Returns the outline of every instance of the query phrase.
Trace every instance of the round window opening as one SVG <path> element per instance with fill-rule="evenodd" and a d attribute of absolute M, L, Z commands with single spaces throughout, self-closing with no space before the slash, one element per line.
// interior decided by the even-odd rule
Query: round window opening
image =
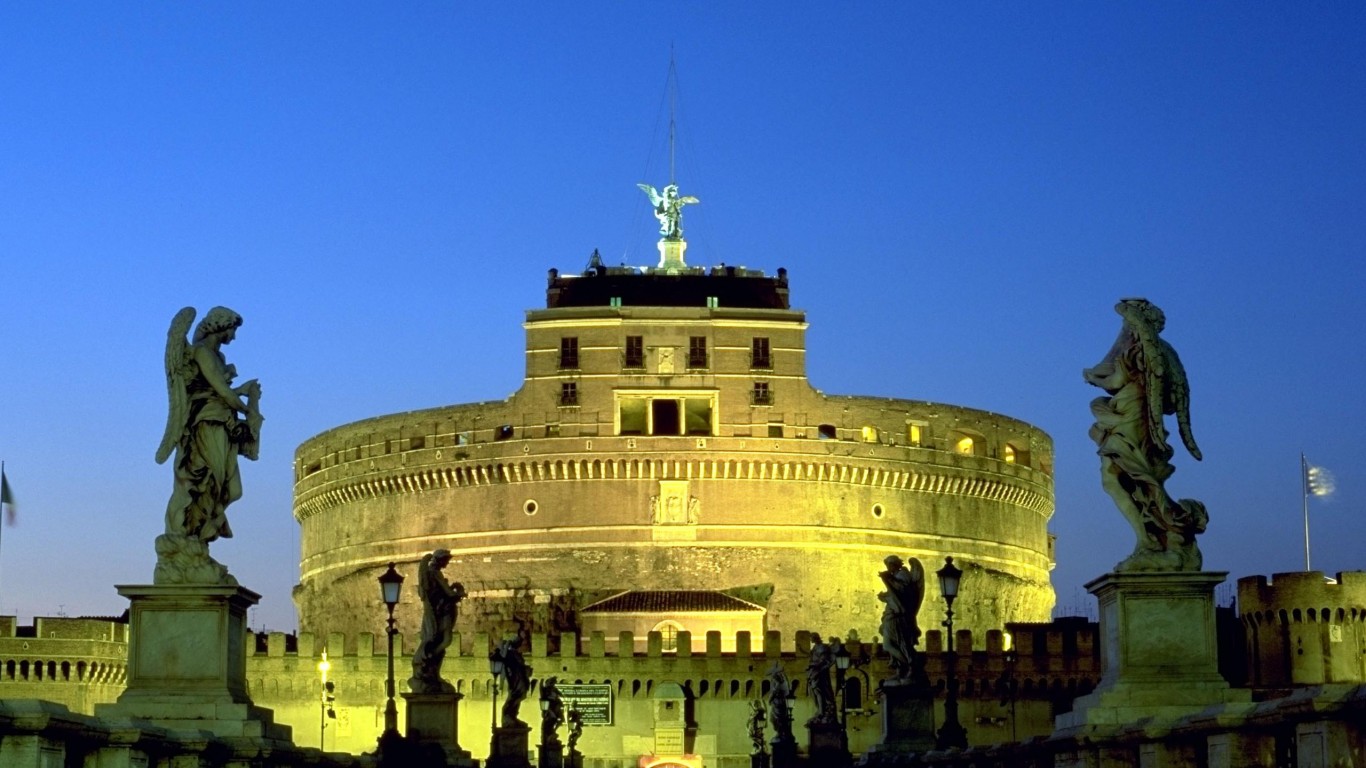
<path fill-rule="evenodd" d="M 874 504 L 872 507 L 872 515 L 876 518 L 881 518 L 884 514 L 884 507 L 880 504 Z"/>
<path fill-rule="evenodd" d="M 529 499 L 524 502 L 524 513 L 529 516 L 534 515 L 539 511 L 539 504 L 534 500 Z"/>

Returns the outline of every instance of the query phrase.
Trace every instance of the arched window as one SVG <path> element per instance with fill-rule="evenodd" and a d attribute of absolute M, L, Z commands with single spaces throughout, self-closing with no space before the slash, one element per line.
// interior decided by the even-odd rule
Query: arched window
<path fill-rule="evenodd" d="M 954 444 L 954 452 L 963 455 L 974 455 L 975 442 L 973 437 L 964 435 L 958 439 Z"/>
<path fill-rule="evenodd" d="M 861 680 L 856 677 L 848 677 L 844 682 L 844 690 L 843 692 L 845 708 L 852 711 L 861 711 L 863 708 L 863 694 Z"/>
<path fill-rule="evenodd" d="M 1003 452 L 1002 456 L 1004 461 L 1007 463 L 1012 464 L 1016 463 L 1017 457 L 1015 448 L 1009 444 L 1003 446 Z"/>
<path fill-rule="evenodd" d="M 665 620 L 656 625 L 651 631 L 659 632 L 661 636 L 661 647 L 663 652 L 675 652 L 677 649 L 677 636 L 679 631 L 683 629 L 681 625 L 674 621 L 670 620 Z"/>

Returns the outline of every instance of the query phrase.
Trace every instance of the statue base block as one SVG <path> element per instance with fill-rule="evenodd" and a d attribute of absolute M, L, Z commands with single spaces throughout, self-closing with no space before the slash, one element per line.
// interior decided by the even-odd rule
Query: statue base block
<path fill-rule="evenodd" d="M 446 766 L 474 766 L 469 752 L 461 748 L 458 742 L 458 704 L 464 695 L 454 692 L 436 693 L 401 693 L 406 703 L 406 737 L 410 742 L 423 747 L 430 745 L 440 748 L 445 753 Z"/>
<path fill-rule="evenodd" d="M 934 694 L 928 687 L 911 681 L 895 680 L 884 680 L 878 688 L 882 699 L 883 741 L 872 748 L 872 752 L 909 753 L 924 752 L 935 748 L 934 717 Z"/>
<path fill-rule="evenodd" d="M 1059 731 L 1129 724 L 1141 718 L 1175 718 L 1216 705 L 1250 701 L 1250 691 L 1231 688 L 1218 672 L 1214 588 L 1225 580 L 1226 572 L 1132 572 L 1107 574 L 1085 585 L 1099 600 L 1101 648 L 1104 672 L 1094 692 L 1075 700 L 1074 711 L 1059 716 L 1054 723 Z"/>
<path fill-rule="evenodd" d="M 838 722 L 807 723 L 808 736 L 807 759 L 809 764 L 813 765 L 837 767 L 849 764 L 849 756 L 844 743 L 843 732 Z"/>
<path fill-rule="evenodd" d="M 488 768 L 530 768 L 531 764 L 528 756 L 530 727 L 522 724 L 509 726 L 502 726 L 494 729 L 491 747 L 491 753 L 487 762 Z"/>
<path fill-rule="evenodd" d="M 247 589 L 233 585 L 118 585 L 119 594 L 130 599 L 128 685 L 115 704 L 96 705 L 96 715 L 102 718 L 144 720 L 169 729 L 207 731 L 221 737 L 290 740 L 291 728 L 274 723 L 271 710 L 254 706 L 246 690 L 246 609 L 259 602 L 260 596 Z"/>
<path fill-rule="evenodd" d="M 562 744 L 558 742 L 548 744 L 543 744 L 538 747 L 538 757 L 537 768 L 564 768 L 565 764 L 565 758 Z"/>
<path fill-rule="evenodd" d="M 772 768 L 795 768 L 798 764 L 798 749 L 795 739 L 787 738 L 783 739 L 775 739 L 770 742 Z"/>

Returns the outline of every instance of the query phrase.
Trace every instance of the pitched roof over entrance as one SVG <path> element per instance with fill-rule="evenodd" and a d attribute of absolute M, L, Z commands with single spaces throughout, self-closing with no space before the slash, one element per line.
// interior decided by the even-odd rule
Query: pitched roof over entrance
<path fill-rule="evenodd" d="M 627 591 L 592 604 L 583 609 L 582 613 L 602 614 L 607 613 L 664 613 L 739 612 L 761 612 L 765 610 L 762 606 L 737 598 L 722 592 L 678 590 L 674 591 Z"/>

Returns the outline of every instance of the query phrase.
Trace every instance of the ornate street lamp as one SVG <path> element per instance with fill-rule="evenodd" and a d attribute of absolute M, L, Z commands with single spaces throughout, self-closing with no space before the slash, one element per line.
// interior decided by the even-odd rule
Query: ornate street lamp
<path fill-rule="evenodd" d="M 388 660 L 386 685 L 387 699 L 385 711 L 385 728 L 380 741 L 400 737 L 397 725 L 397 711 L 395 699 L 394 648 L 394 638 L 397 633 L 394 610 L 399 601 L 404 578 L 396 569 L 394 563 L 390 563 L 386 572 L 378 577 L 382 599 L 387 609 Z"/>
<path fill-rule="evenodd" d="M 851 665 L 852 657 L 840 639 L 836 638 L 833 642 L 834 649 L 833 653 L 836 670 L 836 680 L 840 695 L 840 718 L 841 740 L 844 750 L 848 753 L 847 710 L 847 699 L 846 674 Z"/>
<path fill-rule="evenodd" d="M 945 721 L 936 738 L 936 747 L 940 749 L 955 747 L 962 749 L 967 747 L 966 733 L 958 718 L 958 683 L 956 675 L 956 654 L 954 648 L 954 637 L 952 604 L 957 596 L 962 571 L 953 565 L 953 557 L 947 557 L 944 567 L 937 571 L 941 592 L 947 607 L 946 618 L 942 625 L 947 629 Z"/>

